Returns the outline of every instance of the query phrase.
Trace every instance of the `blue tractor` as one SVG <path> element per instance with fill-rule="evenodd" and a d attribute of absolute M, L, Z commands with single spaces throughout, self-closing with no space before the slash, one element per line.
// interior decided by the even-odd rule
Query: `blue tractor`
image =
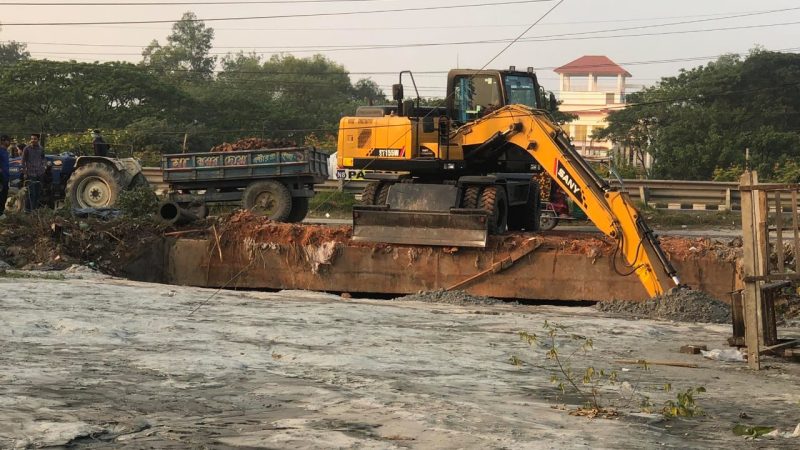
<path fill-rule="evenodd" d="M 75 208 L 94 208 L 113 207 L 121 191 L 139 186 L 147 186 L 147 181 L 142 173 L 140 163 L 135 158 L 119 158 L 88 156 L 78 156 L 72 153 L 63 153 L 58 155 L 46 155 L 46 168 L 39 205 L 54 208 L 60 207 L 66 200 Z M 6 203 L 6 211 L 17 212 L 24 210 L 27 191 L 22 175 L 21 157 L 10 158 L 10 186 L 8 199 Z"/>

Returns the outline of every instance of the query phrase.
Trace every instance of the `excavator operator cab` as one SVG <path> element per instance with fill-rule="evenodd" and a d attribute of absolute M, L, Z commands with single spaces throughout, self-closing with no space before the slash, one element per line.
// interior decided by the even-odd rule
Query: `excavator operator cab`
<path fill-rule="evenodd" d="M 520 104 L 533 108 L 540 109 L 544 107 L 545 102 L 533 68 L 528 68 L 527 72 L 517 71 L 513 65 L 509 70 L 451 70 L 448 75 L 447 95 L 448 105 L 448 116 L 456 123 L 461 124 L 478 119 L 492 111 L 511 104 Z"/>

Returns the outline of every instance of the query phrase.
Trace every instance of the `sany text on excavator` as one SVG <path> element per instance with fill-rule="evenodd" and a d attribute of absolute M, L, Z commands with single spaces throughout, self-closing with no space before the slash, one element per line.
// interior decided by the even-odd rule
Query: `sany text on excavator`
<path fill-rule="evenodd" d="M 556 99 L 541 88 L 532 69 L 519 72 L 513 67 L 508 70 L 451 70 L 448 75 L 446 100 L 444 106 L 422 107 L 419 100 L 403 100 L 403 77 L 407 75 L 416 89 L 413 74 L 407 71 L 400 73 L 400 83 L 393 86 L 393 96 L 398 105 L 360 107 L 355 116 L 341 118 L 338 140 L 338 163 L 341 168 L 380 170 L 366 175 L 373 180 L 364 190 L 361 204 L 353 209 L 353 239 L 388 243 L 484 247 L 489 234 L 500 234 L 508 230 L 537 231 L 540 213 L 539 188 L 532 175 L 544 171 L 573 199 L 600 230 L 618 242 L 613 260 L 618 274 L 637 274 L 650 296 L 659 295 L 680 284 L 676 271 L 661 248 L 657 238 L 633 205 L 627 193 L 616 190 L 594 172 L 549 114 L 555 110 Z"/>

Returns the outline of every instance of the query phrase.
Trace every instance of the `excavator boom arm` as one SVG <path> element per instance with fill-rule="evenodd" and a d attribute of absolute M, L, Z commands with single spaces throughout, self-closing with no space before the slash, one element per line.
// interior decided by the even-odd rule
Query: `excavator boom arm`
<path fill-rule="evenodd" d="M 546 112 L 529 108 L 523 105 L 509 105 L 493 112 L 456 130 L 452 138 L 466 145 L 478 145 L 495 136 L 499 130 L 504 130 L 503 135 L 507 141 L 527 151 L 574 201 L 603 233 L 615 239 L 617 243 L 613 259 L 617 272 L 623 275 L 636 274 L 639 278 L 650 296 L 659 295 L 680 284 L 675 270 L 661 248 L 657 238 L 636 209 L 627 193 L 613 190 L 591 168 L 573 147 L 564 133 L 549 117 Z"/>

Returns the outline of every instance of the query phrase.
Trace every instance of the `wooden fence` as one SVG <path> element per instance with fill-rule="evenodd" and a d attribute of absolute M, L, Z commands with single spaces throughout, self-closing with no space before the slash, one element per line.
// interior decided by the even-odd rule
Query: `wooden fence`
<path fill-rule="evenodd" d="M 762 355 L 769 353 L 793 354 L 794 348 L 800 341 L 794 340 L 781 341 L 777 336 L 774 300 L 781 290 L 800 278 L 800 268 L 797 256 L 800 252 L 800 237 L 798 200 L 800 184 L 759 184 L 757 173 L 748 171 L 741 176 L 739 189 L 741 194 L 743 242 L 744 249 L 743 272 L 744 288 L 739 306 L 734 299 L 734 341 L 737 329 L 743 330 L 744 344 L 747 348 L 748 365 L 755 370 L 760 369 Z"/>

